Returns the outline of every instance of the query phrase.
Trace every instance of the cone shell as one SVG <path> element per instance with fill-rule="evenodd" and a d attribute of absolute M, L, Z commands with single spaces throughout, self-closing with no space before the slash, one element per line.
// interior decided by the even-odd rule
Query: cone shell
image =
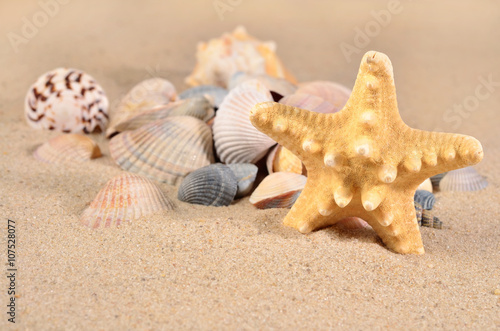
<path fill-rule="evenodd" d="M 173 210 L 173 205 L 154 183 L 148 179 L 139 175 L 128 173 L 123 173 L 109 180 L 106 184 L 99 192 L 88 208 L 85 209 L 80 219 L 81 223 L 89 227 L 95 228 L 102 227 L 113 227 L 121 224 L 161 210 Z"/>
<path fill-rule="evenodd" d="M 330 102 L 326 101 L 320 97 L 304 93 L 295 93 L 284 97 L 278 102 L 286 105 L 321 113 L 334 113 L 340 110 L 337 108 L 332 104 Z"/>
<path fill-rule="evenodd" d="M 28 123 L 32 128 L 54 130 L 67 133 L 88 133 L 98 130 L 104 131 L 108 121 L 108 100 L 101 86 L 91 76 L 80 70 L 68 68 L 58 68 L 40 76 L 36 82 L 30 87 L 25 99 L 25 116 Z"/>
<path fill-rule="evenodd" d="M 90 137 L 78 134 L 66 134 L 51 139 L 37 148 L 33 154 L 36 159 L 48 163 L 56 163 L 63 164 L 84 162 L 94 158 L 100 157 L 102 155 L 99 147 Z"/>
<path fill-rule="evenodd" d="M 351 90 L 340 84 L 334 82 L 326 81 L 313 81 L 311 82 L 303 83 L 299 85 L 299 87 L 295 93 L 303 93 L 320 97 L 324 100 L 330 103 L 338 110 L 342 109 L 347 102 L 351 94 Z"/>
<path fill-rule="evenodd" d="M 273 77 L 265 74 L 256 75 L 254 74 L 249 74 L 242 72 L 236 72 L 231 78 L 228 88 L 231 90 L 240 84 L 248 80 L 256 79 L 262 83 L 266 88 L 283 96 L 286 96 L 292 94 L 297 90 L 297 86 L 293 84 L 286 79 Z"/>
<path fill-rule="evenodd" d="M 441 191 L 475 191 L 484 189 L 488 184 L 487 180 L 483 177 L 472 167 L 467 167 L 451 171 L 450 171 L 444 176 L 440 182 L 439 186 Z"/>
<path fill-rule="evenodd" d="M 226 89 L 218 86 L 210 85 L 200 85 L 188 89 L 179 94 L 179 99 L 186 99 L 199 96 L 203 96 L 212 101 L 215 109 L 218 109 L 226 96 L 228 95 L 229 91 Z"/>
<path fill-rule="evenodd" d="M 417 190 L 423 190 L 427 191 L 431 193 L 433 192 L 433 186 L 431 181 L 430 178 L 428 178 L 422 182 L 418 187 Z"/>
<path fill-rule="evenodd" d="M 187 77 L 185 81 L 189 85 L 194 86 L 206 84 L 227 87 L 230 79 L 233 74 L 239 71 L 251 74 L 266 74 L 274 77 L 283 78 L 295 83 L 295 78 L 284 67 L 275 53 L 276 47 L 275 42 L 262 42 L 253 37 L 248 34 L 245 28 L 240 26 L 236 28 L 234 32 L 230 34 L 226 33 L 217 39 L 213 39 L 206 43 L 199 43 L 197 49 L 197 63 L 191 75 Z"/>
<path fill-rule="evenodd" d="M 237 192 L 238 182 L 233 172 L 228 166 L 221 164 L 213 164 L 193 171 L 184 178 L 179 187 L 178 194 L 179 201 L 208 206 L 228 206 L 233 200 Z"/>
<path fill-rule="evenodd" d="M 227 163 L 255 163 L 265 155 L 270 147 L 277 143 L 265 134 L 257 130 L 251 123 L 249 118 L 249 114 L 254 105 L 260 102 L 273 101 L 268 89 L 263 84 L 256 80 L 250 80 L 243 83 L 231 91 L 222 104 L 216 114 L 213 128 L 215 147 L 218 155 L 222 162 Z"/>
<path fill-rule="evenodd" d="M 154 122 L 132 131 L 126 131 L 110 139 L 109 147 L 111 156 L 122 169 L 143 175 L 147 177 L 173 185 L 188 173 L 214 162 L 211 130 L 205 123 L 193 117 L 185 116 L 176 116 Z"/>
<path fill-rule="evenodd" d="M 435 203 L 435 198 L 434 194 L 425 190 L 417 190 L 415 193 L 414 197 L 414 201 L 418 203 L 422 206 L 423 209 L 430 210 L 432 209 Z"/>
<path fill-rule="evenodd" d="M 238 163 L 234 164 L 229 164 L 228 166 L 233 172 L 238 182 L 238 190 L 235 198 L 240 198 L 248 195 L 251 191 L 257 175 L 258 167 L 253 164 L 247 163 Z"/>
<path fill-rule="evenodd" d="M 266 177 L 254 191 L 250 197 L 249 201 L 255 206 L 260 209 L 277 208 L 291 208 L 305 186 L 307 178 L 305 176 L 293 173 L 281 172 L 277 172 Z"/>
<path fill-rule="evenodd" d="M 108 128 L 106 131 L 106 136 L 109 137 L 117 133 L 115 127 L 119 124 L 145 111 L 160 105 L 165 105 L 172 101 L 176 100 L 177 96 L 176 90 L 172 83 L 167 80 L 160 78 L 152 78 L 143 81 L 134 86 L 122 99 L 112 114 L 110 123 Z"/>
<path fill-rule="evenodd" d="M 270 174 L 276 172 L 291 172 L 299 174 L 303 174 L 303 165 L 301 161 L 297 156 L 287 149 L 280 145 L 276 145 L 271 151 L 268 156 L 266 163 L 267 169 Z"/>

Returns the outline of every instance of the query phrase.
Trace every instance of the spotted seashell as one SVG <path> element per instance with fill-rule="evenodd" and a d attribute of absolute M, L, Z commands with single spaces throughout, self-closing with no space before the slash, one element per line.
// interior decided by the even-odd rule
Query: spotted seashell
<path fill-rule="evenodd" d="M 251 74 L 266 74 L 275 77 L 284 78 L 295 84 L 295 79 L 285 68 L 275 53 L 277 45 L 273 42 L 262 42 L 249 35 L 244 27 L 238 26 L 232 34 L 225 33 L 219 38 L 213 39 L 207 42 L 202 42 L 197 45 L 197 63 L 191 75 L 186 78 L 186 84 L 193 86 L 206 84 L 224 87 L 228 86 L 229 80 L 234 73 L 241 71 Z"/>
<path fill-rule="evenodd" d="M 102 155 L 99 147 L 90 137 L 78 134 L 67 134 L 58 136 L 51 139 L 37 148 L 33 154 L 36 159 L 48 163 L 56 163 L 63 164 L 84 162 L 94 158 L 100 157 Z"/>
<path fill-rule="evenodd" d="M 297 86 L 293 84 L 286 79 L 273 77 L 265 74 L 248 74 L 244 72 L 236 72 L 231 78 L 228 86 L 229 90 L 233 89 L 237 86 L 245 81 L 255 79 L 259 81 L 268 89 L 282 96 L 286 96 L 292 94 L 297 90 Z"/>
<path fill-rule="evenodd" d="M 299 174 L 303 174 L 305 168 L 304 168 L 302 163 L 300 159 L 294 154 L 286 148 L 280 145 L 276 145 L 270 152 L 267 157 L 266 163 L 267 169 L 270 174 L 276 172 L 291 172 Z"/>
<path fill-rule="evenodd" d="M 112 113 L 110 123 L 106 132 L 106 136 L 109 137 L 117 133 L 116 126 L 125 121 L 143 112 L 160 105 L 165 105 L 177 99 L 177 93 L 173 84 L 167 80 L 157 77 L 144 80 L 136 85 L 123 97 L 118 105 Z"/>
<path fill-rule="evenodd" d="M 279 103 L 287 105 L 320 113 L 333 113 L 339 111 L 340 109 L 334 106 L 334 105 L 318 96 L 302 93 L 295 93 L 290 95 L 286 96 L 279 101 Z"/>
<path fill-rule="evenodd" d="M 122 169 L 173 185 L 180 179 L 190 172 L 214 162 L 211 130 L 205 123 L 193 117 L 185 116 L 175 116 L 153 122 L 132 131 L 125 131 L 112 138 L 109 143 L 110 155 Z"/>
<path fill-rule="evenodd" d="M 439 184 L 442 179 L 447 173 L 448 172 L 446 172 L 430 177 L 430 179 L 432 184 L 433 190 L 438 190 L 439 188 Z"/>
<path fill-rule="evenodd" d="M 264 179 L 254 191 L 250 197 L 249 201 L 255 206 L 260 209 L 277 208 L 291 208 L 305 186 L 307 178 L 305 176 L 293 173 L 283 172 L 276 172 L 264 178 Z"/>
<path fill-rule="evenodd" d="M 324 100 L 330 103 L 338 110 L 342 109 L 347 102 L 351 94 L 351 90 L 340 84 L 334 82 L 326 81 L 313 81 L 311 82 L 303 83 L 299 85 L 299 87 L 295 93 L 303 93 L 320 97 Z"/>
<path fill-rule="evenodd" d="M 36 82 L 30 87 L 25 99 L 25 116 L 28 123 L 32 128 L 54 130 L 69 133 L 89 133 L 98 129 L 104 131 L 108 121 L 108 100 L 101 86 L 89 75 L 77 69 L 58 68 L 40 76 Z"/>
<path fill-rule="evenodd" d="M 196 170 L 187 175 L 182 181 L 179 187 L 178 194 L 179 201 L 208 206 L 228 206 L 233 200 L 236 194 L 238 186 L 238 181 L 233 172 L 228 166 L 221 164 L 212 164 Z"/>
<path fill-rule="evenodd" d="M 430 210 L 432 209 L 435 203 L 435 198 L 434 194 L 425 190 L 416 190 L 414 197 L 414 201 L 418 203 L 422 206 L 423 209 Z"/>
<path fill-rule="evenodd" d="M 226 89 L 218 86 L 210 85 L 200 85 L 188 89 L 179 94 L 179 99 L 186 99 L 199 96 L 203 96 L 212 101 L 213 101 L 213 105 L 215 109 L 218 109 L 226 96 L 228 95 L 229 91 Z"/>
<path fill-rule="evenodd" d="M 238 181 L 238 189 L 235 198 L 240 198 L 248 195 L 251 191 L 257 175 L 258 167 L 253 164 L 247 163 L 235 163 L 233 164 L 229 164 L 228 166 L 233 172 L 235 176 Z"/>
<path fill-rule="evenodd" d="M 91 228 L 119 226 L 121 223 L 128 222 L 161 210 L 173 210 L 173 205 L 171 202 L 152 181 L 140 175 L 128 173 L 124 173 L 116 176 L 107 182 L 105 186 L 100 190 L 96 197 L 81 215 L 80 222 Z"/>
<path fill-rule="evenodd" d="M 488 184 L 487 180 L 483 177 L 472 167 L 467 167 L 459 169 L 450 171 L 444 176 L 440 182 L 439 186 L 441 191 L 475 191 L 484 189 Z"/>
<path fill-rule="evenodd" d="M 137 129 L 142 126 L 164 118 L 175 116 L 192 116 L 206 122 L 212 118 L 215 114 L 214 110 L 209 100 L 202 96 L 201 96 L 191 98 L 174 102 L 164 105 L 156 106 L 149 110 L 142 112 L 135 116 L 125 121 L 120 123 L 115 126 L 115 131 L 120 132 Z"/>
<path fill-rule="evenodd" d="M 256 80 L 248 80 L 241 84 L 230 92 L 224 100 L 216 114 L 213 128 L 215 148 L 221 161 L 225 163 L 255 163 L 265 155 L 270 147 L 277 143 L 269 137 L 256 129 L 251 123 L 249 118 L 249 114 L 254 105 L 261 102 L 272 101 L 272 98 L 268 89 L 263 84 Z"/>

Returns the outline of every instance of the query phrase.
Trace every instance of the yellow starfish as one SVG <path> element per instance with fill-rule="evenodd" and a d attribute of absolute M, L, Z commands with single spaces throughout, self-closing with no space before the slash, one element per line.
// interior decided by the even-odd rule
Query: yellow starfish
<path fill-rule="evenodd" d="M 331 225 L 346 217 L 353 216 L 360 217 L 368 222 L 389 248 L 399 253 L 423 254 L 424 250 L 415 213 L 413 198 L 417 186 L 429 176 L 477 163 L 484 157 L 481 145 L 475 138 L 463 135 L 423 131 L 411 128 L 404 123 L 398 111 L 392 65 L 388 57 L 383 53 L 369 51 L 363 57 L 353 91 L 346 105 L 339 113 L 323 114 L 270 102 L 257 104 L 250 113 L 250 119 L 253 125 L 290 150 L 301 159 L 307 170 L 308 177 L 306 185 L 300 196 L 284 220 L 284 224 L 294 227 L 304 234 Z"/>

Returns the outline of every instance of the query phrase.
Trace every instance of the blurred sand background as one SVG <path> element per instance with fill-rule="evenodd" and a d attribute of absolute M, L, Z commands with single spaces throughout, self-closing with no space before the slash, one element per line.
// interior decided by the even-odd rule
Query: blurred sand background
<path fill-rule="evenodd" d="M 7 323 L 7 280 L 3 276 L 0 286 L 0 329 L 30 330 L 237 329 L 449 329 L 498 330 L 500 326 L 500 296 L 492 293 L 500 287 L 499 129 L 500 87 L 500 4 L 496 1 L 400 1 L 400 11 L 348 61 L 340 49 L 341 42 L 353 45 L 358 30 L 375 21 L 371 11 L 387 10 L 390 1 L 231 1 L 235 5 L 220 19 L 212 1 L 95 1 L 69 0 L 26 42 L 13 47 L 7 35 L 12 32 L 22 36 L 23 18 L 30 20 L 43 9 L 37 1 L 0 0 L 0 166 L 1 264 L 6 271 L 7 218 L 17 221 L 17 324 Z M 37 163 L 31 155 L 34 148 L 58 133 L 32 130 L 23 119 L 23 100 L 28 88 L 42 73 L 62 65 L 82 69 L 95 77 L 105 90 L 112 105 L 137 82 L 153 75 L 170 79 L 181 92 L 185 87 L 183 81 L 195 64 L 196 43 L 232 30 L 240 24 L 259 39 L 276 41 L 280 58 L 300 81 L 321 79 L 337 81 L 352 88 L 362 54 L 371 49 L 386 53 L 393 62 L 400 112 L 407 125 L 426 130 L 436 129 L 472 135 L 482 142 L 486 156 L 476 169 L 490 180 L 484 191 L 461 193 L 438 193 L 435 213 L 444 222 L 444 230 L 421 228 L 426 254 L 422 256 L 402 256 L 385 249 L 373 231 L 345 231 L 334 227 L 305 235 L 280 224 L 288 210 L 256 210 L 245 198 L 228 207 L 202 207 L 177 202 L 175 186 L 161 186 L 177 206 L 176 212 L 157 214 L 116 229 L 93 231 L 80 225 L 78 217 L 108 179 L 121 172 L 109 157 L 106 138 L 93 134 L 106 156 L 83 166 L 62 167 Z M 494 81 L 487 96 L 473 104 L 476 88 L 482 84 L 480 77 Z M 458 114 L 452 106 L 471 102 L 466 110 Z"/>

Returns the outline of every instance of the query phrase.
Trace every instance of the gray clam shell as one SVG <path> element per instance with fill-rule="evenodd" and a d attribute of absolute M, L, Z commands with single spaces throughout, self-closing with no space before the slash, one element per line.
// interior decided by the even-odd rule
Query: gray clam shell
<path fill-rule="evenodd" d="M 469 166 L 467 167 L 450 171 L 444 176 L 439 185 L 441 191 L 475 191 L 484 189 L 488 184 L 487 180 L 478 173 L 474 168 Z"/>
<path fill-rule="evenodd" d="M 240 198 L 245 196 L 249 194 L 253 187 L 256 177 L 258 171 L 258 167 L 253 164 L 247 163 L 239 163 L 237 164 L 229 164 L 228 166 L 233 172 L 235 176 L 238 181 L 238 188 L 236 198 Z"/>
<path fill-rule="evenodd" d="M 218 86 L 208 85 L 200 85 L 186 90 L 179 94 L 180 99 L 184 99 L 199 96 L 209 96 L 213 99 L 215 108 L 219 108 L 219 107 L 223 100 L 227 95 L 229 93 L 228 90 Z"/>
<path fill-rule="evenodd" d="M 228 166 L 221 164 L 214 164 L 197 169 L 187 175 L 180 184 L 178 192 L 178 199 L 184 202 L 209 206 L 228 206 L 233 200 L 237 192 L 238 182 L 233 172 Z"/>
<path fill-rule="evenodd" d="M 435 198 L 434 194 L 425 190 L 417 190 L 415 193 L 414 197 L 414 201 L 418 203 L 422 206 L 423 209 L 430 210 L 432 209 L 435 203 Z"/>

